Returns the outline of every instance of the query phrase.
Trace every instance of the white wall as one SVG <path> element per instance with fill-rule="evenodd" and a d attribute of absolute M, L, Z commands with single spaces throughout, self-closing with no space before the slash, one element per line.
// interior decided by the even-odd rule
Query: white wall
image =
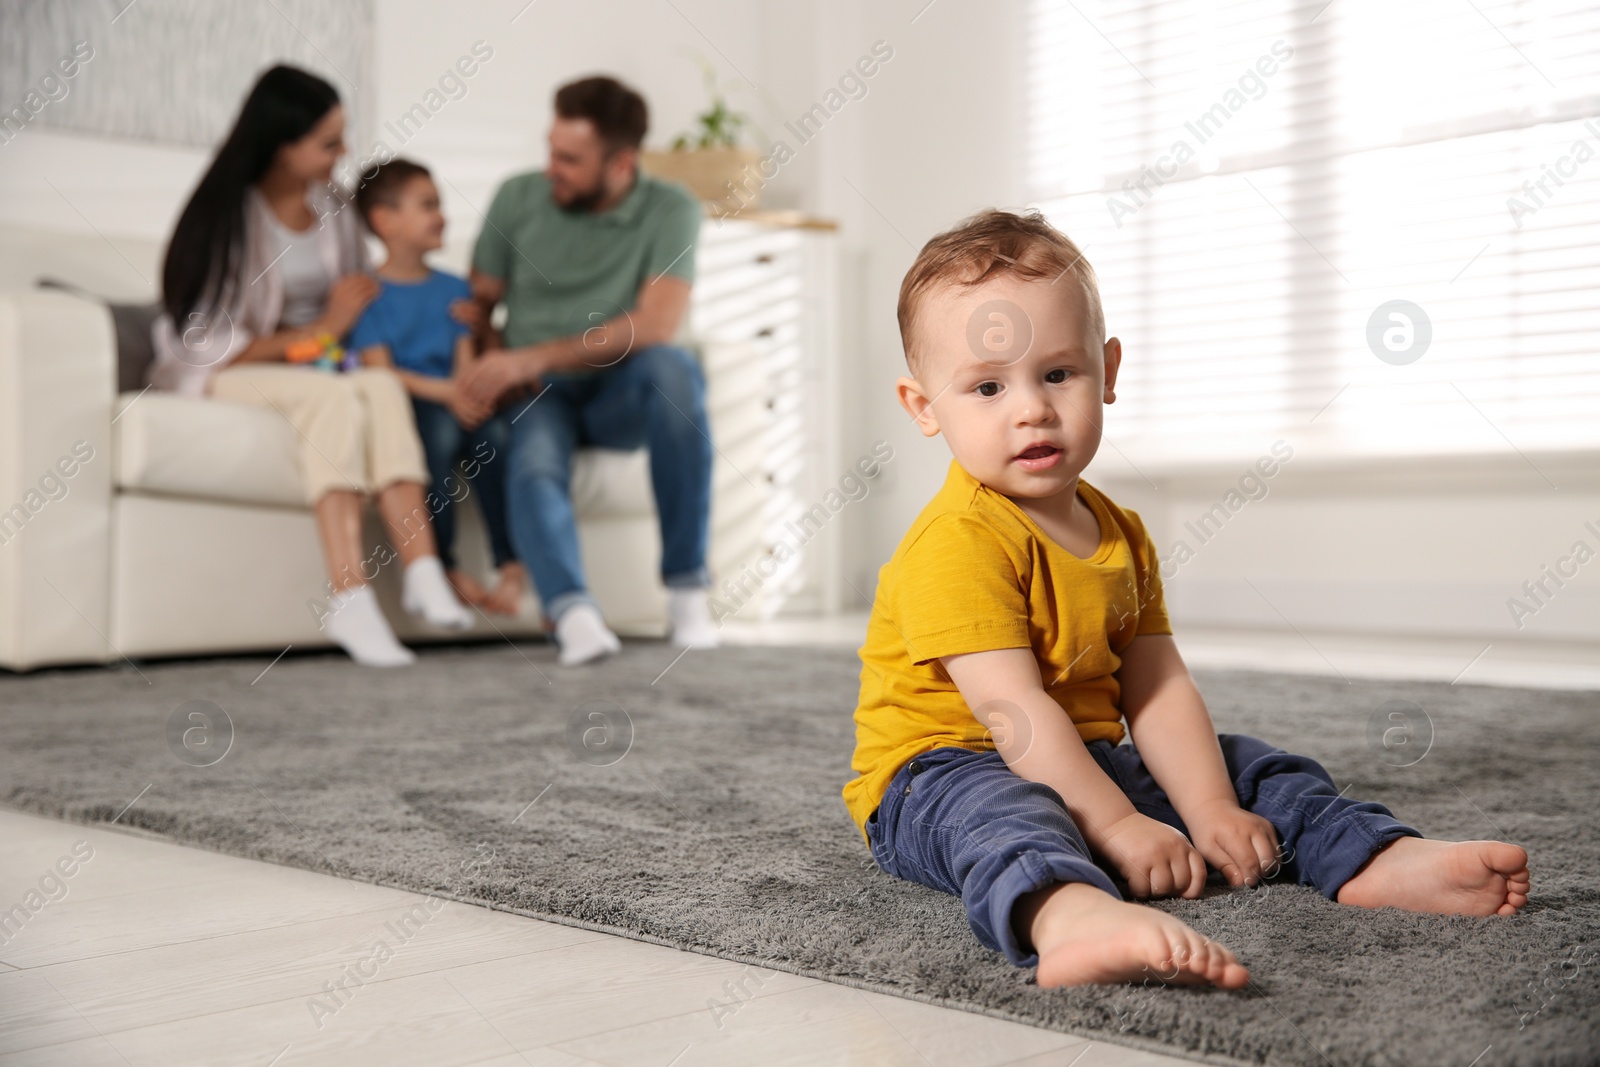
<path fill-rule="evenodd" d="M 800 153 L 808 171 L 799 206 L 841 220 L 842 332 L 839 453 L 846 464 L 867 453 L 878 438 L 893 444 L 895 456 L 864 502 L 841 525 L 845 540 L 844 573 L 860 592 L 870 597 L 878 572 L 911 521 L 943 481 L 951 456 L 941 439 L 925 440 L 894 400 L 894 380 L 905 371 L 894 311 L 900 280 L 924 241 L 966 215 L 991 205 L 1021 206 L 1023 191 L 1023 3 L 1012 0 L 980 4 L 907 2 L 871 6 L 833 0 L 808 6 L 811 77 L 789 68 L 781 94 L 791 117 L 810 106 L 880 40 L 894 53 L 870 81 L 866 97 L 848 104 Z M 867 608 L 853 589 L 845 592 L 844 603 Z M 769 27 L 769 41 L 787 38 Z"/>
<path fill-rule="evenodd" d="M 1168 605 L 1177 630 L 1199 624 L 1267 629 L 1456 637 L 1471 641 L 1461 665 L 1488 643 L 1500 648 L 1549 641 L 1600 642 L 1600 467 L 1593 456 L 1539 457 L 1537 471 L 1509 448 L 1504 455 L 1365 465 L 1325 460 L 1301 449 L 1269 478 L 1245 487 L 1256 499 L 1237 492 L 1248 463 L 1154 479 L 1155 487 L 1133 475 L 1089 479 L 1122 503 L 1139 511 L 1163 555 Z M 1579 562 L 1572 548 L 1586 542 L 1592 561 Z"/>
<path fill-rule="evenodd" d="M 748 71 L 760 61 L 762 8 L 729 0 L 676 0 L 671 4 L 642 4 L 621 0 L 502 0 L 472 4 L 377 0 L 371 98 L 345 90 L 345 106 L 360 117 L 350 147 L 351 161 L 372 156 L 375 138 L 436 170 L 452 228 L 448 260 L 460 261 L 497 182 L 512 173 L 541 165 L 555 87 L 587 73 L 612 73 L 635 85 L 653 105 L 651 142 L 664 143 L 688 125 L 703 96 L 700 72 L 687 52 L 700 52 L 734 77 L 722 55 Z M 78 136 L 32 127 L 0 149 L 0 225 L 102 234 L 115 244 L 123 238 L 164 241 L 211 154 L 205 150 Z M 386 128 L 435 90 L 461 57 L 472 57 L 476 41 L 492 53 L 451 97 L 441 92 L 442 104 L 404 144 Z M 112 35 L 100 47 L 116 48 Z"/>

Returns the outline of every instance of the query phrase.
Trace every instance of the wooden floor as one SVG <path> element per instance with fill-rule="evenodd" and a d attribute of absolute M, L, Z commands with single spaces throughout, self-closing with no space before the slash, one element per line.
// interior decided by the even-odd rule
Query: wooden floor
<path fill-rule="evenodd" d="M 0 810 L 0 909 L 21 903 L 61 858 L 94 850 L 43 906 L 0 943 L 0 1064 L 132 1067 L 203 1064 L 279 1067 L 310 1065 L 612 1065 L 801 1064 L 1136 1067 L 1182 1064 L 1178 1060 L 856 989 L 457 903 L 432 909 L 424 896 L 187 848 L 130 832 L 74 825 Z M 343 981 L 345 991 L 335 998 L 325 991 Z"/>

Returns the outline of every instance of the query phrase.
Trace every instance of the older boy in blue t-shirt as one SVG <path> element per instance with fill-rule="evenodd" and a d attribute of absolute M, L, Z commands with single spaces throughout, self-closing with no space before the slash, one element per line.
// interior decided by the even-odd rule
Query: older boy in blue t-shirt
<path fill-rule="evenodd" d="M 526 583 L 525 573 L 510 544 L 507 530 L 503 466 L 497 459 L 506 449 L 510 431 L 503 417 L 457 388 L 459 374 L 477 356 L 469 328 L 451 317 L 451 305 L 471 297 L 465 279 L 430 268 L 422 257 L 441 246 L 444 224 L 438 192 L 426 167 L 398 158 L 380 166 L 357 191 L 356 202 L 369 228 L 384 242 L 389 258 L 376 272 L 382 288 L 349 335 L 347 346 L 367 366 L 392 367 L 412 395 L 415 418 L 432 480 L 430 500 L 441 558 L 453 587 L 466 602 L 503 614 L 516 614 Z M 454 554 L 454 506 L 470 489 L 477 493 L 498 575 L 496 589 L 489 591 L 457 566 Z M 464 461 L 467 485 L 455 478 L 456 464 Z"/>

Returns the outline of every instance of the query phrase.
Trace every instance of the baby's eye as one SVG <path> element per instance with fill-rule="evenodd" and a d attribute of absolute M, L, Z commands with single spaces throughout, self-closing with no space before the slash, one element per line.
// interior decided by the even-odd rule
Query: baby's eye
<path fill-rule="evenodd" d="M 980 395 L 987 397 L 993 397 L 998 391 L 998 383 L 991 381 L 987 381 L 979 384 L 976 388 Z"/>
<path fill-rule="evenodd" d="M 1065 368 L 1058 368 L 1047 372 L 1046 381 L 1053 384 L 1058 384 L 1066 380 L 1068 372 Z"/>

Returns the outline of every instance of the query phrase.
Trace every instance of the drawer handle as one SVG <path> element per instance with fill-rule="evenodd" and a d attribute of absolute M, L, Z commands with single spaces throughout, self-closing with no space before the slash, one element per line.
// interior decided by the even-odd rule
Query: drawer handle
<path fill-rule="evenodd" d="M 774 261 L 774 256 L 769 253 L 761 253 L 756 256 L 754 261 L 759 264 L 766 264 Z"/>

